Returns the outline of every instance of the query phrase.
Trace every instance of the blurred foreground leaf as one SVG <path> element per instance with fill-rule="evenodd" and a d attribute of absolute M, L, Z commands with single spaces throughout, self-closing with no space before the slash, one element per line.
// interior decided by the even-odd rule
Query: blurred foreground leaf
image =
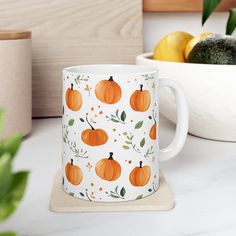
<path fill-rule="evenodd" d="M 4 233 L 0 233 L 0 236 L 18 236 L 18 234 L 14 232 L 2 232 Z"/>
<path fill-rule="evenodd" d="M 11 172 L 11 158 L 9 153 L 4 153 L 0 158 L 0 200 L 2 196 L 6 194 L 11 185 L 13 174 Z"/>
<path fill-rule="evenodd" d="M 6 219 L 7 218 L 15 211 L 19 204 L 24 194 L 24 193 L 26 186 L 29 173 L 30 172 L 24 171 L 19 171 L 21 172 L 14 173 L 12 179 L 10 186 L 8 190 L 0 199 L 0 222 Z"/>
<path fill-rule="evenodd" d="M 15 156 L 19 148 L 23 138 L 21 134 L 17 134 L 15 135 L 10 137 L 5 139 L 5 140 L 0 141 L 0 156 L 4 155 L 2 154 L 5 153 L 9 153 L 12 159 Z"/>

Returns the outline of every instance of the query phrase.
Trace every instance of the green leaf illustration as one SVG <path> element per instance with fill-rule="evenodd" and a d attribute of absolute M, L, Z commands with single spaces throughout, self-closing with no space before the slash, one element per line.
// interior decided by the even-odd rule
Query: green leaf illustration
<path fill-rule="evenodd" d="M 118 191 L 119 186 L 116 186 L 114 190 L 115 191 L 110 191 L 110 193 L 106 192 L 108 195 L 109 196 L 113 198 L 115 198 L 126 199 L 124 198 L 126 191 L 124 187 L 123 186 L 119 192 Z"/>
<path fill-rule="evenodd" d="M 19 204 L 22 198 L 23 197 L 27 182 L 29 172 L 25 171 L 21 171 L 14 174 L 12 179 L 11 184 L 7 192 L 4 196 L 1 197 L 0 202 L 0 210 L 1 208 L 0 215 L 0 222 L 7 218 L 8 217 L 15 211 Z"/>
<path fill-rule="evenodd" d="M 124 187 L 122 187 L 120 191 L 120 194 L 123 198 L 125 195 L 126 191 Z"/>
<path fill-rule="evenodd" d="M 63 140 L 67 145 L 68 143 L 68 145 L 70 149 L 74 154 L 75 157 L 84 158 L 88 158 L 87 151 L 82 149 L 78 148 L 78 146 L 76 142 L 76 141 L 69 140 L 68 136 L 69 132 L 68 127 L 69 126 L 64 127 L 63 132 Z"/>
<path fill-rule="evenodd" d="M 109 195 L 113 198 L 119 198 L 119 196 L 113 194 Z"/>
<path fill-rule="evenodd" d="M 69 127 L 70 126 L 73 126 L 74 122 L 74 119 L 70 119 L 68 122 Z"/>
<path fill-rule="evenodd" d="M 143 121 L 139 121 L 137 124 L 136 122 L 135 129 L 138 129 L 142 127 L 143 123 Z"/>
<path fill-rule="evenodd" d="M 115 113 L 118 118 L 118 112 L 119 112 L 118 108 L 115 112 Z"/>
<path fill-rule="evenodd" d="M 79 118 L 81 122 L 85 122 L 86 121 L 82 118 Z"/>
<path fill-rule="evenodd" d="M 81 192 L 78 193 L 83 197 L 86 196 Z"/>
<path fill-rule="evenodd" d="M 74 193 L 72 192 L 69 193 L 70 196 L 74 196 Z"/>
<path fill-rule="evenodd" d="M 125 141 L 126 144 L 131 144 L 133 143 L 129 141 Z"/>
<path fill-rule="evenodd" d="M 154 149 L 152 145 L 151 147 L 150 147 L 147 149 L 145 154 L 144 155 L 145 158 L 148 159 L 151 157 L 152 157 L 153 153 L 154 155 Z"/>
<path fill-rule="evenodd" d="M 126 114 L 124 110 L 121 114 L 121 120 L 124 121 L 125 121 L 126 117 Z"/>
<path fill-rule="evenodd" d="M 62 177 L 62 185 L 64 185 L 64 181 L 65 183 L 64 178 L 64 177 Z"/>
<path fill-rule="evenodd" d="M 130 149 L 129 146 L 123 145 L 123 148 L 126 149 Z"/>
<path fill-rule="evenodd" d="M 144 147 L 145 143 L 145 138 L 143 138 L 140 143 L 140 147 Z"/>
<path fill-rule="evenodd" d="M 136 200 L 142 199 L 143 197 L 143 195 L 140 195 L 136 197 Z"/>
<path fill-rule="evenodd" d="M 119 115 L 119 110 L 118 108 L 115 112 L 115 114 L 110 114 L 112 115 L 108 116 L 105 117 L 109 120 L 107 121 L 112 121 L 116 123 L 120 123 L 125 124 L 126 115 L 125 111 L 122 112 L 120 116 Z"/>
<path fill-rule="evenodd" d="M 119 121 L 113 118 L 111 118 L 112 121 L 118 123 Z"/>

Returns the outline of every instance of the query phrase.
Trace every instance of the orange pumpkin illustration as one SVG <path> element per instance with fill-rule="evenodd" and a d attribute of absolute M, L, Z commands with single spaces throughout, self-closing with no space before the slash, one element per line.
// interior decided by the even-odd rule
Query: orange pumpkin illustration
<path fill-rule="evenodd" d="M 81 137 L 82 141 L 86 144 L 90 146 L 98 146 L 102 145 L 106 143 L 108 139 L 108 135 L 107 134 L 104 130 L 100 129 L 96 129 L 92 126 L 88 120 L 87 116 L 86 115 L 86 120 L 87 122 L 91 128 L 92 129 L 87 129 L 82 132 Z"/>
<path fill-rule="evenodd" d="M 142 161 L 139 162 L 140 166 L 139 167 L 135 167 L 131 172 L 129 177 L 130 183 L 134 186 L 145 186 L 148 182 L 150 178 L 151 174 L 151 170 L 149 166 L 142 166 Z"/>
<path fill-rule="evenodd" d="M 66 176 L 69 182 L 74 185 L 79 185 L 81 182 L 83 178 L 83 174 L 81 169 L 78 166 L 74 165 L 73 164 L 73 159 L 71 159 L 71 162 L 66 164 L 65 170 Z"/>
<path fill-rule="evenodd" d="M 156 130 L 157 128 L 156 121 L 152 126 L 150 130 L 149 135 L 151 139 L 156 140 Z"/>
<path fill-rule="evenodd" d="M 153 119 L 154 121 L 154 123 L 151 128 L 149 132 L 149 135 L 151 139 L 156 140 L 156 136 L 157 124 L 154 113 L 153 112 L 152 116 L 149 116 L 149 119 Z"/>
<path fill-rule="evenodd" d="M 66 101 L 67 107 L 73 111 L 77 111 L 81 108 L 82 104 L 82 97 L 81 93 L 77 90 L 74 90 L 73 88 L 73 84 L 71 84 L 71 87 L 67 89 L 66 94 Z"/>
<path fill-rule="evenodd" d="M 100 160 L 96 165 L 95 169 L 97 176 L 98 176 L 103 179 L 109 181 L 113 181 L 119 178 L 121 173 L 121 167 L 119 163 L 113 159 L 113 154 L 114 153 L 110 152 L 110 155 L 108 159 L 106 158 Z"/>
<path fill-rule="evenodd" d="M 141 83 L 140 88 L 140 90 L 137 90 L 131 95 L 130 100 L 130 104 L 133 110 L 141 112 L 145 112 L 149 107 L 151 102 L 151 98 L 150 94 L 148 90 L 143 90 L 143 86 Z"/>
<path fill-rule="evenodd" d="M 119 84 L 114 81 L 112 76 L 110 76 L 109 80 L 103 80 L 101 81 L 96 85 L 95 92 L 96 97 L 103 103 L 112 104 L 116 103 L 120 100 L 122 91 L 119 85 Z"/>

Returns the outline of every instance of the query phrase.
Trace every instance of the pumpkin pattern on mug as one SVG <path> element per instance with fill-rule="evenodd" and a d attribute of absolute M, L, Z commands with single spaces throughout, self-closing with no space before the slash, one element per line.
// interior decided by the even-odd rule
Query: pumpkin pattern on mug
<path fill-rule="evenodd" d="M 83 178 L 83 174 L 81 169 L 77 166 L 73 164 L 73 159 L 71 159 L 71 162 L 66 164 L 65 170 L 66 176 L 69 182 L 74 185 L 79 185 L 81 182 Z"/>
<path fill-rule="evenodd" d="M 142 161 L 140 161 L 139 164 L 140 164 L 139 167 L 135 167 L 131 172 L 129 178 L 131 184 L 136 187 L 140 187 L 145 186 L 148 182 L 151 176 L 151 169 L 150 167 L 146 165 L 147 166 L 142 166 Z"/>
<path fill-rule="evenodd" d="M 86 115 L 86 120 L 88 124 L 91 128 L 89 129 L 84 130 L 81 135 L 81 138 L 84 143 L 90 146 L 98 146 L 102 145 L 106 143 L 108 139 L 108 136 L 106 132 L 102 129 L 95 129 L 88 120 L 87 116 Z"/>
<path fill-rule="evenodd" d="M 152 140 L 156 140 L 156 130 L 157 128 L 156 121 L 152 126 L 150 130 L 149 135 Z"/>
<path fill-rule="evenodd" d="M 96 165 L 95 169 L 97 176 L 98 176 L 104 180 L 111 181 L 113 181 L 119 178 L 121 174 L 121 167 L 119 163 L 115 160 L 113 158 L 113 152 L 110 152 L 109 154 L 109 158 L 105 158 L 100 160 Z"/>
<path fill-rule="evenodd" d="M 154 183 L 150 180 L 152 175 L 151 162 L 151 158 L 145 156 L 147 153 L 154 156 L 155 153 L 153 149 L 149 152 L 150 147 L 148 142 L 157 138 L 157 123 L 154 115 L 155 107 L 151 108 L 152 98 L 151 96 L 153 89 L 151 82 L 147 81 L 140 82 L 139 77 L 130 78 L 127 84 L 109 75 L 104 79 L 99 76 L 92 80 L 88 77 L 83 80 L 78 81 L 76 75 L 72 75 L 66 81 L 67 84 L 63 93 L 66 94 L 63 106 L 64 122 L 63 134 L 66 138 L 65 140 L 66 148 L 65 153 L 69 155 L 69 158 L 65 163 L 65 170 L 64 174 L 65 186 L 65 191 L 72 193 L 77 197 L 92 201 L 102 201 L 108 198 L 118 198 L 124 200 L 130 200 L 133 190 L 137 191 L 137 197 L 141 196 L 146 197 Z M 123 155 L 117 157 L 115 150 L 109 151 L 109 145 L 120 145 L 122 150 Z M 137 157 L 136 162 L 138 164 L 133 166 L 132 153 L 133 151 Z M 141 112 L 141 117 L 137 117 L 137 112 Z M 97 154 L 105 152 L 105 154 L 97 156 Z M 109 199 L 109 201 L 116 201 L 116 199 Z M 78 165 L 76 160 L 81 160 Z M 146 122 L 147 116 L 150 121 Z M 139 192 L 143 190 L 142 196 Z M 152 114 L 146 114 L 152 112 Z"/>
<path fill-rule="evenodd" d="M 157 124 L 154 112 L 151 117 L 150 115 L 149 118 L 149 119 L 153 119 L 154 123 L 151 127 L 149 132 L 149 136 L 152 140 L 156 140 L 156 134 L 157 128 Z"/>
<path fill-rule="evenodd" d="M 71 83 L 71 87 L 67 89 L 66 94 L 66 103 L 68 108 L 73 111 L 77 111 L 81 108 L 82 104 L 82 97 L 81 93 L 77 90 L 74 90 L 73 85 L 73 83 Z"/>
<path fill-rule="evenodd" d="M 141 83 L 140 87 L 140 90 L 137 90 L 131 95 L 130 100 L 130 104 L 133 110 L 140 112 L 144 112 L 147 111 L 151 103 L 151 99 L 150 92 L 147 90 L 143 90 L 143 85 Z"/>
<path fill-rule="evenodd" d="M 111 77 L 107 80 L 103 80 L 97 83 L 95 90 L 95 94 L 96 96 L 101 102 L 109 104 L 114 104 L 118 102 L 120 100 L 122 92 L 121 88 L 118 83 L 114 81 L 112 76 L 109 76 Z"/>

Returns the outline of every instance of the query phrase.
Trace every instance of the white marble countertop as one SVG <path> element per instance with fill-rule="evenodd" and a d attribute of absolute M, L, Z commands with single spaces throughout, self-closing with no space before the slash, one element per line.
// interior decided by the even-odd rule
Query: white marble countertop
<path fill-rule="evenodd" d="M 33 131 L 25 140 L 18 156 L 15 160 L 15 169 L 29 169 L 31 173 L 27 191 L 22 203 L 14 215 L 7 221 L 0 225 L 0 231 L 9 230 L 18 231 L 20 235 L 35 236 L 43 235 L 48 236 L 65 236 L 91 235 L 102 236 L 106 235 L 117 236 L 150 235 L 169 236 L 208 235 L 221 236 L 236 235 L 236 143 L 230 143 L 205 140 L 189 135 L 185 147 L 176 158 L 161 164 L 161 168 L 175 196 L 176 205 L 173 210 L 162 212 L 88 213 L 74 213 L 60 214 L 51 212 L 48 207 L 54 175 L 61 165 L 61 118 L 37 119 L 33 121 Z M 168 144 L 173 136 L 175 126 L 162 117 L 160 134 L 162 147 Z"/>

